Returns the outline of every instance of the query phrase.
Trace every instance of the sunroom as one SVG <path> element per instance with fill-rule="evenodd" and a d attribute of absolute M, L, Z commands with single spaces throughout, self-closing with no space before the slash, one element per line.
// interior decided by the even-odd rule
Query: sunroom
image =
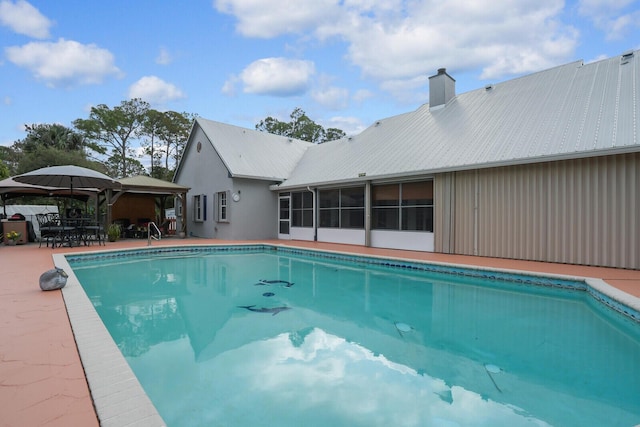
<path fill-rule="evenodd" d="M 279 238 L 363 245 L 372 247 L 399 248 L 426 251 L 433 251 L 433 179 L 423 179 L 416 181 L 361 182 L 340 186 L 314 188 L 279 193 Z"/>

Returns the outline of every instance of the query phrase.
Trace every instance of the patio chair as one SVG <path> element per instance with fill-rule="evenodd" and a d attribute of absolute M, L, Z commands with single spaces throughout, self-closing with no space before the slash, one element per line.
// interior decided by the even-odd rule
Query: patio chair
<path fill-rule="evenodd" d="M 94 222 L 90 222 L 83 227 L 83 240 L 85 245 L 89 245 L 93 243 L 93 242 L 97 242 L 99 246 L 101 245 L 105 245 L 105 237 L 104 227 L 100 223 Z"/>
<path fill-rule="evenodd" d="M 45 213 L 43 214 L 36 214 L 36 218 L 38 223 L 40 232 L 39 247 L 41 247 L 43 239 L 46 239 L 46 247 L 49 247 L 49 242 L 51 242 L 53 248 L 55 245 L 55 241 L 59 238 L 60 230 L 60 222 L 59 215 L 54 213 Z"/>

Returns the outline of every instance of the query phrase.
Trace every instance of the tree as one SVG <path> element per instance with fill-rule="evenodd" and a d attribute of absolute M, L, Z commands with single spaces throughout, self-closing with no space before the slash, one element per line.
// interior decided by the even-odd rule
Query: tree
<path fill-rule="evenodd" d="M 345 132 L 343 130 L 336 128 L 328 128 L 327 130 L 326 128 L 325 142 L 331 141 L 343 138 L 347 136 Z"/>
<path fill-rule="evenodd" d="M 146 170 L 143 164 L 135 158 L 135 153 L 131 148 L 127 152 L 127 157 L 126 161 L 128 174 L 125 176 L 146 175 Z M 119 153 L 110 156 L 104 164 L 107 170 L 106 174 L 109 176 L 118 176 L 123 163 L 122 159 Z"/>
<path fill-rule="evenodd" d="M 191 125 L 193 119 L 191 114 L 185 113 L 179 113 L 174 111 L 160 112 L 153 110 L 149 110 L 141 132 L 147 139 L 142 143 L 145 147 L 145 153 L 149 155 L 151 159 L 151 166 L 150 175 L 155 178 L 169 180 L 190 133 Z"/>
<path fill-rule="evenodd" d="M 85 141 L 82 135 L 60 124 L 35 124 L 31 125 L 24 125 L 27 132 L 27 136 L 22 142 L 22 150 L 26 152 L 34 151 L 38 148 L 54 148 L 60 150 L 69 152 L 74 151 L 83 151 L 87 148 L 93 150 L 100 150 L 97 146 Z"/>
<path fill-rule="evenodd" d="M 268 117 L 258 123 L 255 127 L 257 130 L 307 141 L 315 143 L 321 143 L 347 136 L 345 132 L 336 128 L 330 128 L 326 130 L 320 125 L 311 120 L 301 108 L 296 107 L 290 115 L 291 122 L 282 122 L 272 117 Z"/>
<path fill-rule="evenodd" d="M 151 160 L 150 173 L 151 177 L 155 177 L 154 172 L 154 167 L 160 159 L 160 156 L 155 149 L 156 143 L 160 136 L 164 131 L 165 114 L 153 109 L 149 109 L 142 124 L 141 135 L 149 138 L 143 141 L 143 146 L 145 149 L 145 154 L 149 155 Z"/>
<path fill-rule="evenodd" d="M 16 141 L 11 148 L 13 154 L 9 157 L 13 158 L 12 171 L 19 174 L 47 166 L 70 164 L 81 166 L 97 170 L 105 171 L 100 163 L 90 160 L 88 156 L 88 151 L 100 149 L 88 142 L 78 133 L 60 124 L 35 124 L 33 125 L 24 125 L 28 135 L 22 140 Z"/>
<path fill-rule="evenodd" d="M 10 176 L 14 175 L 17 168 L 19 157 L 20 157 L 13 146 L 12 147 L 0 146 L 0 153 L 1 169 L 0 174 L 2 179 L 6 178 Z"/>
<path fill-rule="evenodd" d="M 184 112 L 180 113 L 172 111 L 165 112 L 166 120 L 166 131 L 163 135 L 165 145 L 164 149 L 165 159 L 165 163 L 164 167 L 168 171 L 175 168 L 183 152 L 190 134 L 192 124 L 196 115 Z M 173 160 L 173 168 L 170 167 L 170 160 Z"/>
<path fill-rule="evenodd" d="M 9 168 L 5 163 L 0 156 L 0 160 L 2 160 L 2 162 L 0 162 L 0 180 L 7 178 L 10 176 L 10 172 Z"/>
<path fill-rule="evenodd" d="M 108 162 L 115 170 L 111 171 L 118 177 L 125 177 L 137 171 L 139 162 L 135 161 L 135 155 L 132 157 L 132 145 L 145 121 L 150 104 L 140 99 L 136 98 L 128 101 L 122 101 L 120 105 L 110 109 L 107 105 L 101 104 L 92 108 L 88 119 L 77 119 L 73 123 L 76 128 L 84 133 L 85 137 L 101 147 L 111 150 Z"/>

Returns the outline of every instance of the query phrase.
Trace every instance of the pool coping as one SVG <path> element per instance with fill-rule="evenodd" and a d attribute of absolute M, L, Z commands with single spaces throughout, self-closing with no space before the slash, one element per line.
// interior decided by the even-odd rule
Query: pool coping
<path fill-rule="evenodd" d="M 75 253 L 53 254 L 54 265 L 63 269 L 69 274 L 66 286 L 61 290 L 76 343 L 96 412 L 101 426 L 167 426 L 149 398 L 103 323 L 70 266 L 67 257 L 105 256 L 105 254 L 158 251 L 167 252 L 172 250 L 184 252 L 190 248 L 252 247 L 269 248 L 291 252 L 299 251 L 308 253 L 329 254 L 345 258 L 388 260 L 399 264 L 392 267 L 401 267 L 415 264 L 434 266 L 430 271 L 447 270 L 460 270 L 476 272 L 484 277 L 494 273 L 564 281 L 581 282 L 585 284 L 584 289 L 576 289 L 588 292 L 591 297 L 635 321 L 640 322 L 640 298 L 626 293 L 597 278 L 468 265 L 433 261 L 428 261 L 370 254 L 357 254 L 348 252 L 269 243 L 234 243 L 214 244 L 201 244 L 168 246 L 147 248 L 118 249 L 97 251 L 85 256 Z M 625 306 L 632 310 L 625 312 Z"/>
<path fill-rule="evenodd" d="M 62 292 L 69 319 L 96 412 L 101 426 L 107 427 L 138 426 L 160 427 L 166 424 L 142 387 L 134 373 L 100 318 L 66 259 L 66 254 L 53 254 L 54 264 L 68 273 L 67 283 Z"/>

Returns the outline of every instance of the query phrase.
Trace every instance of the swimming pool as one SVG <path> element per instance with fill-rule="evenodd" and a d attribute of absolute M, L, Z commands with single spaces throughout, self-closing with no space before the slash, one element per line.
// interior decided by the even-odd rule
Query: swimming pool
<path fill-rule="evenodd" d="M 381 259 L 255 245 L 238 247 L 158 248 L 151 251 L 119 252 L 88 256 L 67 256 L 78 279 L 167 425 L 399 425 L 634 425 L 640 420 L 639 385 L 640 336 L 637 312 L 630 310 L 623 316 L 593 298 L 592 294 L 618 310 L 626 311 L 581 281 Z"/>

